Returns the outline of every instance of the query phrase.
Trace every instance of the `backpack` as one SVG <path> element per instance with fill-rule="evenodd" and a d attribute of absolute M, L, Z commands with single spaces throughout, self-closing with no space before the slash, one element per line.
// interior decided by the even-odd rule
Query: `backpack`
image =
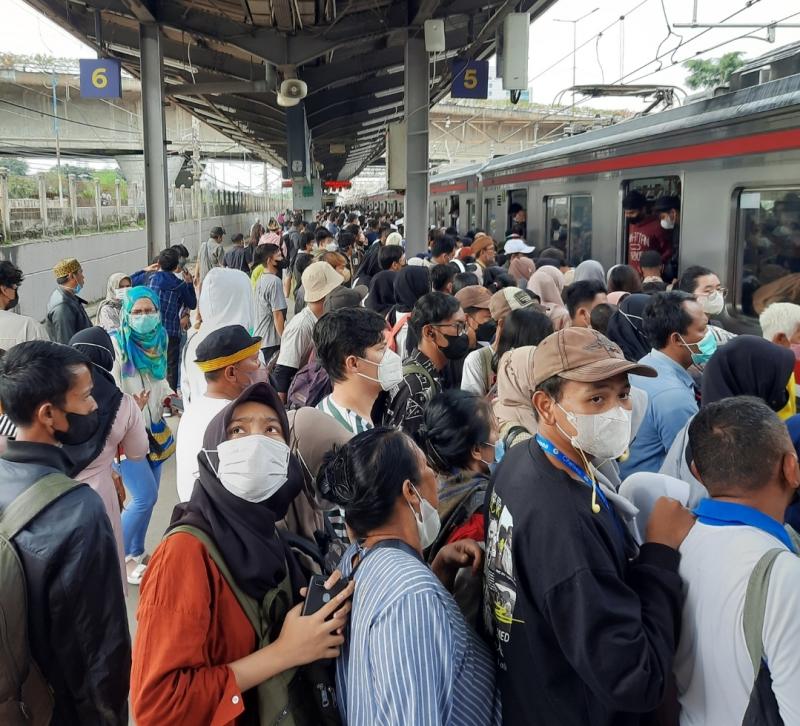
<path fill-rule="evenodd" d="M 39 668 L 32 658 L 28 641 L 28 609 L 26 576 L 12 539 L 44 510 L 63 495 L 82 484 L 74 481 L 61 472 L 44 476 L 14 499 L 0 514 L 0 722 L 5 726 L 43 726 L 51 722 L 54 703 L 52 692 Z"/>
<path fill-rule="evenodd" d="M 289 408 L 294 409 L 305 407 L 314 407 L 328 395 L 332 392 L 332 385 L 328 375 L 318 360 L 314 359 L 301 368 L 291 382 L 287 395 L 287 401 Z"/>
<path fill-rule="evenodd" d="M 319 661 L 305 666 L 292 668 L 277 674 L 255 687 L 258 704 L 258 723 L 263 725 L 300 726 L 337 726 L 341 724 L 335 690 L 335 680 L 331 661 Z M 166 536 L 181 532 L 192 535 L 202 543 L 232 591 L 256 633 L 257 649 L 261 649 L 276 639 L 287 613 L 292 606 L 290 577 L 288 573 L 278 587 L 268 592 L 261 603 L 246 594 L 239 588 L 219 551 L 211 539 L 201 530 L 189 525 L 180 525 L 171 530 Z"/>
<path fill-rule="evenodd" d="M 387 347 L 394 352 L 397 353 L 397 342 L 396 337 L 403 327 L 409 320 L 411 316 L 411 313 L 403 313 L 398 317 L 394 326 L 390 328 L 387 325 L 387 329 L 384 332 L 384 336 L 387 343 Z"/>

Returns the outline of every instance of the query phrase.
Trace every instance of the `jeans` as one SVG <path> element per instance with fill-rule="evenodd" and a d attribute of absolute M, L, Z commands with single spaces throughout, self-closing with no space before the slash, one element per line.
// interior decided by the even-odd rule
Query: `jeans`
<path fill-rule="evenodd" d="M 120 468 L 124 484 L 131 497 L 121 514 L 125 555 L 138 556 L 144 553 L 144 541 L 154 506 L 157 500 L 162 462 L 152 463 L 147 458 L 140 460 L 123 459 L 120 464 Z"/>

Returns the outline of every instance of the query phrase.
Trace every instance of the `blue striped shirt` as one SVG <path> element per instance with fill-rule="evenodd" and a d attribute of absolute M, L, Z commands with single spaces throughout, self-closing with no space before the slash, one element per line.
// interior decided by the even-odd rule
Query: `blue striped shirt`
<path fill-rule="evenodd" d="M 350 726 L 402 725 L 429 726 L 436 724 L 459 726 L 490 726 L 501 723 L 500 697 L 495 685 L 495 665 L 489 649 L 467 625 L 456 603 L 430 569 L 407 546 L 398 545 L 403 548 L 384 546 L 371 551 L 357 568 L 354 577 L 356 584 L 347 638 L 337 663 L 337 691 L 343 720 Z M 339 566 L 345 576 L 350 576 L 353 570 L 351 561 L 359 547 L 353 543 L 347 550 Z"/>

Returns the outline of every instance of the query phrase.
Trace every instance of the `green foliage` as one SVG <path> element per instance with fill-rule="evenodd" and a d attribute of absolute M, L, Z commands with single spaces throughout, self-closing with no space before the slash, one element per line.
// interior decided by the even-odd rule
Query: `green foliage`
<path fill-rule="evenodd" d="M 721 58 L 699 60 L 695 59 L 684 62 L 683 66 L 691 72 L 686 80 L 686 84 L 692 89 L 709 88 L 727 84 L 732 73 L 744 64 L 741 50 L 724 54 Z"/>
<path fill-rule="evenodd" d="M 24 176 L 28 174 L 28 166 L 26 162 L 20 159 L 8 157 L 0 157 L 0 166 L 5 167 L 8 171 L 9 175 L 17 175 Z"/>

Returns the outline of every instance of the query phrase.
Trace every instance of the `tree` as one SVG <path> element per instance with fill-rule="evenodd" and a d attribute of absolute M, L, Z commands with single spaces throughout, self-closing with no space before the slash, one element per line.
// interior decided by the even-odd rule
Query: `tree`
<path fill-rule="evenodd" d="M 691 74 L 686 78 L 686 83 L 691 89 L 710 88 L 727 84 L 732 73 L 744 64 L 741 50 L 724 54 L 721 58 L 711 59 L 695 59 L 684 62 L 683 66 L 689 70 Z"/>
<path fill-rule="evenodd" d="M 28 166 L 26 162 L 20 159 L 5 157 L 0 157 L 0 166 L 5 167 L 10 175 L 15 175 L 24 176 L 28 174 Z"/>

